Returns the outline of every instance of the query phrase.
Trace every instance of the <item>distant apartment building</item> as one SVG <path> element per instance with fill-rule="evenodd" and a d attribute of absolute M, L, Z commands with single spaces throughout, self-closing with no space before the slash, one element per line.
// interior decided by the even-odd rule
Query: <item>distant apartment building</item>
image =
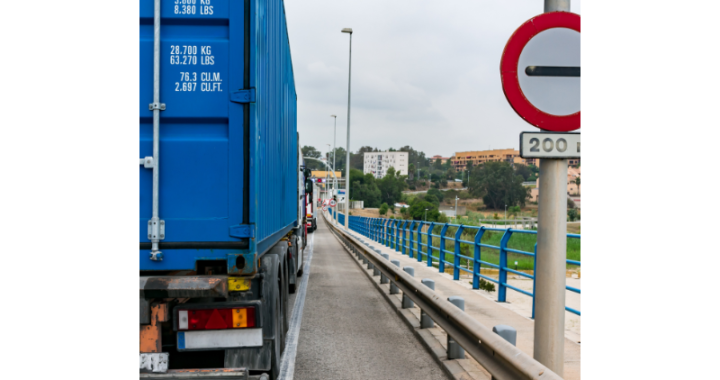
<path fill-rule="evenodd" d="M 462 170 L 466 168 L 468 162 L 471 162 L 473 166 L 477 166 L 486 162 L 496 161 L 500 162 L 501 161 L 512 163 L 525 164 L 532 163 L 533 159 L 526 160 L 521 158 L 518 150 L 510 149 L 495 149 L 493 150 L 475 151 L 457 152 L 452 158 L 451 156 L 452 163 L 456 170 Z"/>
<path fill-rule="evenodd" d="M 521 158 L 518 150 L 510 149 L 495 149 L 493 150 L 477 151 L 457 152 L 451 159 L 452 163 L 456 170 L 464 170 L 466 167 L 468 162 L 472 162 L 472 166 L 476 166 L 491 161 L 502 161 L 517 164 L 530 165 L 539 166 L 539 159 L 530 158 L 526 159 Z M 568 166 L 575 166 L 579 165 L 579 159 L 568 159 Z"/>
<path fill-rule="evenodd" d="M 375 178 L 381 179 L 387 174 L 387 170 L 392 167 L 403 175 L 408 175 L 408 152 L 365 152 L 363 170 L 364 174 L 373 174 Z"/>
<path fill-rule="evenodd" d="M 443 164 L 449 159 L 451 158 L 447 157 L 443 157 L 439 155 L 436 155 L 430 158 L 432 164 L 433 163 L 439 159 Z"/>

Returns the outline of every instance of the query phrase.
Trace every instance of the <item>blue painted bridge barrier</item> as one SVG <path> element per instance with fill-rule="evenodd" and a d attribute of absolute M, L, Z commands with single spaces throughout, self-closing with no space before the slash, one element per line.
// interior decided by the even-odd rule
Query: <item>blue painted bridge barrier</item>
<path fill-rule="evenodd" d="M 479 289 L 481 278 L 498 285 L 498 302 L 506 302 L 507 288 L 533 298 L 533 319 L 535 312 L 535 276 L 509 267 L 508 262 L 508 253 L 512 253 L 532 257 L 534 261 L 533 269 L 537 263 L 537 243 L 532 252 L 507 247 L 513 237 L 522 234 L 537 235 L 537 231 L 528 230 L 493 228 L 421 221 L 350 216 L 349 229 L 420 262 L 425 261 L 429 267 L 437 264 L 439 272 L 444 273 L 446 267 L 452 267 L 454 280 L 460 280 L 460 271 L 472 274 L 472 289 Z M 533 280 L 533 293 L 510 285 L 507 281 L 508 272 Z M 483 236 L 488 231 L 503 232 L 499 246 L 482 243 Z M 499 263 L 495 264 L 482 260 L 483 249 L 499 251 Z M 497 279 L 480 274 L 483 266 L 499 270 Z M 475 231 L 473 242 L 461 239 L 463 232 Z M 471 247 L 472 257 L 462 254 L 462 246 Z M 471 269 L 461 266 L 461 258 L 473 263 Z M 566 263 L 579 267 L 582 262 L 568 259 Z M 567 290 L 580 294 L 582 290 L 566 285 Z M 566 306 L 566 310 L 577 315 L 581 315 L 580 311 Z M 569 239 L 580 239 L 581 235 L 567 233 Z M 339 224 L 344 225 L 345 214 L 339 214 Z M 448 229 L 453 229 L 455 233 L 447 237 Z"/>

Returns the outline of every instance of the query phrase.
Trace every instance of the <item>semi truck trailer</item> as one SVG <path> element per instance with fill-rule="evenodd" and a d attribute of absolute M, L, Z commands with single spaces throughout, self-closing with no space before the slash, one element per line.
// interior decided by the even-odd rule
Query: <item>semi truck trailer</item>
<path fill-rule="evenodd" d="M 297 98 L 283 0 L 140 0 L 140 59 L 139 114 L 140 186 L 139 190 L 140 378 L 201 378 L 205 376 L 228 378 L 277 377 L 289 320 L 288 294 L 294 290 L 302 271 L 306 241 L 306 178 L 297 129 Z"/>

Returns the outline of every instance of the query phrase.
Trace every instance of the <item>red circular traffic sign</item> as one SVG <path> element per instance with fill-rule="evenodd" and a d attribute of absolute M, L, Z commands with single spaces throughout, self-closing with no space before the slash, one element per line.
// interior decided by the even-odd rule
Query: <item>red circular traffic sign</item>
<path fill-rule="evenodd" d="M 580 129 L 580 111 L 567 115 L 555 115 L 543 111 L 531 103 L 522 91 L 518 77 L 518 65 L 522 51 L 532 39 L 540 33 L 553 28 L 567 28 L 580 33 L 580 15 L 568 12 L 551 12 L 535 16 L 521 25 L 513 34 L 508 41 L 502 55 L 500 67 L 503 90 L 508 101 L 517 114 L 530 124 L 544 130 L 559 132 L 565 132 Z"/>
<path fill-rule="evenodd" d="M 335 207 L 336 203 L 334 200 L 331 200 L 330 203 L 330 207 Z"/>

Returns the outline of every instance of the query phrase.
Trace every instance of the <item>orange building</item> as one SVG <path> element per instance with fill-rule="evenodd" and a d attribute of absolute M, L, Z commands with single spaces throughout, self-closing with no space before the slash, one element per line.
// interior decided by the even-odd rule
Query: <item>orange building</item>
<path fill-rule="evenodd" d="M 486 162 L 496 161 L 501 162 L 501 161 L 519 164 L 534 164 L 534 159 L 525 160 L 519 156 L 519 151 L 512 149 L 496 149 L 492 150 L 457 152 L 451 159 L 452 163 L 456 170 L 462 170 L 466 168 L 468 162 L 471 162 L 473 166 L 477 166 Z"/>

